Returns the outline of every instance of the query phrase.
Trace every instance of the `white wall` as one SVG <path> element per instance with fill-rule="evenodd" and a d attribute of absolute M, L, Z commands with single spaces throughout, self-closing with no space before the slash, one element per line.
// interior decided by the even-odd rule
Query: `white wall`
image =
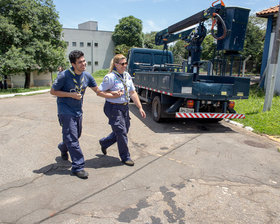
<path fill-rule="evenodd" d="M 35 71 L 31 73 L 31 79 L 30 86 L 33 87 L 46 86 L 50 86 L 52 85 L 51 74 L 50 72 L 39 73 L 36 71 Z M 21 74 L 18 74 L 10 76 L 10 81 L 9 85 L 14 88 L 23 88 L 24 86 L 25 81 L 25 77 L 24 73 L 19 73 Z"/>
<path fill-rule="evenodd" d="M 63 39 L 69 43 L 67 50 L 67 57 L 72 50 L 81 50 L 85 55 L 86 61 L 91 63 L 91 66 L 88 62 L 87 71 L 90 73 L 97 71 L 97 70 L 109 68 L 110 62 L 114 55 L 114 44 L 112 40 L 112 32 L 106 31 L 89 30 L 73 29 L 63 28 Z M 72 47 L 72 42 L 76 42 L 76 47 Z M 82 47 L 80 46 L 80 42 L 83 42 L 84 46 Z M 90 42 L 91 46 L 86 45 Z M 99 46 L 95 46 L 96 43 Z"/>

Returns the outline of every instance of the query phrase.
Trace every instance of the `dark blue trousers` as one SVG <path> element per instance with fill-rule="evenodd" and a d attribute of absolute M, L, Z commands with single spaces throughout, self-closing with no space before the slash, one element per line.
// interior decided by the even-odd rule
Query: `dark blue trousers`
<path fill-rule="evenodd" d="M 109 147 L 116 142 L 117 142 L 119 154 L 122 161 L 126 161 L 130 159 L 130 155 L 128 147 L 128 141 L 127 134 L 129 130 L 130 124 L 129 110 L 128 105 L 126 105 L 112 104 L 108 102 L 106 102 L 104 106 L 104 112 L 106 116 L 107 116 L 109 120 L 109 124 L 111 125 L 112 131 L 107 137 L 100 139 L 100 143 L 103 147 L 107 148 Z"/>
<path fill-rule="evenodd" d="M 62 151 L 60 152 L 65 152 L 69 151 L 70 157 L 71 155 L 72 165 L 72 172 L 77 172 L 84 169 L 84 157 L 81 149 L 79 143 L 79 137 L 81 136 L 82 128 L 82 116 L 78 117 L 77 117 L 70 115 L 58 115 L 59 120 L 60 124 L 62 127 L 62 132 L 63 142 L 61 142 L 58 146 L 58 148 Z"/>

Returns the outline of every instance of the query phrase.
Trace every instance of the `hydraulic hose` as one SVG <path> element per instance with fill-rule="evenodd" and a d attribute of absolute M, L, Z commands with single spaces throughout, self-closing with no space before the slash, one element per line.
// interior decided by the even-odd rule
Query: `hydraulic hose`
<path fill-rule="evenodd" d="M 213 13 L 213 20 L 211 29 L 211 33 L 212 35 L 216 40 L 220 40 L 225 38 L 227 33 L 227 29 L 224 21 L 219 14 L 215 13 Z M 216 17 L 222 25 L 223 31 L 223 35 L 219 37 L 218 38 L 214 32 L 214 27 L 217 22 Z"/>

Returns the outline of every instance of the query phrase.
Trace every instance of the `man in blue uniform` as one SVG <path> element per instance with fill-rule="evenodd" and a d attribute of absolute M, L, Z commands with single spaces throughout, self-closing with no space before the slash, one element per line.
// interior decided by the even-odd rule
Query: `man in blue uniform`
<path fill-rule="evenodd" d="M 121 160 L 125 165 L 131 166 L 135 165 L 131 158 L 128 147 L 128 141 L 127 134 L 129 130 L 130 125 L 130 121 L 128 104 L 131 98 L 135 104 L 138 108 L 141 115 L 145 119 L 146 115 L 143 109 L 137 93 L 133 84 L 132 79 L 128 72 L 126 72 L 127 60 L 122 54 L 118 54 L 112 59 L 110 69 L 110 73 L 105 76 L 102 83 L 100 84 L 99 89 L 102 91 L 121 91 L 125 94 L 117 98 L 111 99 L 106 99 L 104 107 L 104 112 L 107 117 L 112 128 L 112 132 L 107 137 L 100 139 L 99 143 L 100 143 L 103 154 L 106 155 L 107 153 L 107 148 L 117 141 L 119 153 Z"/>
<path fill-rule="evenodd" d="M 53 84 L 50 93 L 53 95 L 57 96 L 57 102 L 59 122 L 62 128 L 63 141 L 58 146 L 61 152 L 61 156 L 63 160 L 68 160 L 68 151 L 72 161 L 72 173 L 80 178 L 85 179 L 88 177 L 88 173 L 84 169 L 84 157 L 79 144 L 79 137 L 81 136 L 82 128 L 82 112 L 83 98 L 86 88 L 89 87 L 98 95 L 102 97 L 111 98 L 119 97 L 122 93 L 120 91 L 104 92 L 100 91 L 94 79 L 86 70 L 86 63 L 83 52 L 75 50 L 69 54 L 69 59 L 72 67 L 65 71 L 61 72 Z"/>

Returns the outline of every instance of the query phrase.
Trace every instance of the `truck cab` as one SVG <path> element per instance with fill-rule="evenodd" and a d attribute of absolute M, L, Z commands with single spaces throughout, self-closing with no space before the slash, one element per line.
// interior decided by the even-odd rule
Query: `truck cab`
<path fill-rule="evenodd" d="M 128 58 L 128 68 L 127 66 L 128 71 L 132 77 L 135 77 L 135 72 L 137 71 L 141 71 L 145 70 L 150 71 L 162 71 L 166 70 L 164 65 L 173 63 L 173 56 L 172 52 L 154 49 L 140 48 L 133 48 L 129 50 L 127 58 Z"/>

